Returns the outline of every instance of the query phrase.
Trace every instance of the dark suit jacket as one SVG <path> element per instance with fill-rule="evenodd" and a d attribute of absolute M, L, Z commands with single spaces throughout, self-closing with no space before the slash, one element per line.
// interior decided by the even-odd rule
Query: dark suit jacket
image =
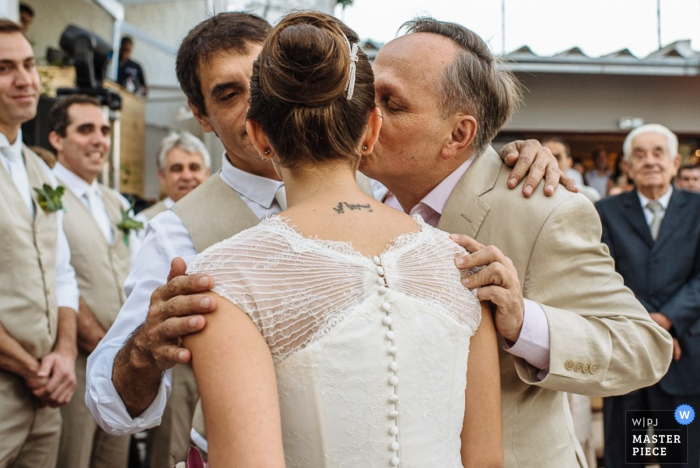
<path fill-rule="evenodd" d="M 700 195 L 680 190 L 674 188 L 656 242 L 652 238 L 637 192 L 633 191 L 599 201 L 596 206 L 601 218 L 603 229 L 602 241 L 608 246 L 616 264 L 616 269 L 623 277 L 627 285 L 649 312 L 661 312 L 669 318 L 673 325 L 671 332 L 679 341 L 683 353 L 680 361 L 672 363 L 667 374 L 658 384 L 666 393 L 673 395 L 700 395 Z"/>

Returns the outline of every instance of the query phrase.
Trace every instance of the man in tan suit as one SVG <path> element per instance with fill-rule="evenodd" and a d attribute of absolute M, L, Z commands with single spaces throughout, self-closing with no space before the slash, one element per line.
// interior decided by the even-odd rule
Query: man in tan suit
<path fill-rule="evenodd" d="M 361 163 L 361 171 L 385 184 L 405 212 L 415 212 L 428 208 L 439 212 L 438 228 L 463 235 L 457 239 L 473 254 L 461 258 L 461 269 L 484 268 L 462 279 L 467 288 L 478 288 L 478 299 L 492 301 L 496 328 L 502 338 L 501 371 L 505 467 L 586 467 L 585 459 L 576 440 L 564 392 L 604 396 L 623 393 L 657 382 L 668 369 L 672 351 L 671 336 L 653 322 L 616 272 L 607 248 L 601 243 L 601 224 L 593 205 L 581 195 L 559 190 L 549 198 L 536 191 L 529 201 L 506 189 L 510 171 L 487 145 L 512 113 L 519 97 L 515 80 L 497 65 L 486 45 L 476 34 L 459 25 L 420 18 L 406 25 L 409 33 L 383 46 L 374 62 L 376 98 L 383 115 L 383 127 L 373 154 Z"/>
<path fill-rule="evenodd" d="M 173 133 L 164 138 L 161 144 L 157 158 L 158 170 L 158 177 L 166 197 L 140 213 L 148 220 L 160 213 L 169 209 L 178 201 L 206 180 L 210 176 L 211 158 L 208 151 L 202 141 L 190 133 L 184 131 L 179 133 Z"/>
<path fill-rule="evenodd" d="M 60 191 L 51 172 L 39 157 L 22 144 L 21 124 L 35 117 L 39 93 L 39 79 L 31 46 L 15 23 L 0 18 L 0 190 L 2 202 L 0 211 L 0 362 L 0 467 L 51 467 L 55 465 L 61 429 L 61 417 L 58 408 L 70 400 L 75 390 L 76 326 L 76 311 L 78 307 L 78 289 L 63 228 Z"/>
<path fill-rule="evenodd" d="M 79 352 L 76 367 L 78 387 L 74 398 L 62 409 L 63 427 L 57 468 L 125 468 L 128 462 L 129 436 L 118 437 L 107 434 L 96 425 L 84 402 L 86 360 L 110 327 L 125 299 L 123 284 L 129 272 L 130 247 L 137 248 L 130 239 L 134 237 L 122 224 L 130 204 L 117 192 L 97 182 L 109 155 L 110 145 L 110 128 L 100 104 L 96 99 L 82 95 L 74 95 L 58 101 L 50 111 L 50 142 L 57 152 L 58 161 L 53 170 L 60 183 L 67 188 L 64 199 L 66 208 L 65 228 L 72 255 L 71 262 L 76 272 L 80 293 L 80 302 L 77 327 Z"/>

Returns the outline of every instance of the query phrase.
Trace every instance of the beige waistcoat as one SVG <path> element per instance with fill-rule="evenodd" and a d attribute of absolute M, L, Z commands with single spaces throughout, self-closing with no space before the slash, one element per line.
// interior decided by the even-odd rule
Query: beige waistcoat
<path fill-rule="evenodd" d="M 139 212 L 144 215 L 149 221 L 159 214 L 168 210 L 168 208 L 165 204 L 165 200 L 160 200 L 160 201 L 149 207 Z"/>
<path fill-rule="evenodd" d="M 51 351 L 55 342 L 57 325 L 56 280 L 55 274 L 58 225 L 56 213 L 46 213 L 40 207 L 33 189 L 42 187 L 44 183 L 52 184 L 38 156 L 25 147 L 23 153 L 35 211 L 34 220 L 23 199 L 3 164 L 0 164 L 0 190 L 3 202 L 0 207 L 0 291 L 2 302 L 0 309 L 0 321 L 5 329 L 33 356 L 40 358 Z"/>
<path fill-rule="evenodd" d="M 129 272 L 130 251 L 124 241 L 124 233 L 116 227 L 122 220 L 121 210 L 123 207 L 119 197 L 113 190 L 99 184 L 99 188 L 110 221 L 110 225 L 114 235 L 114 243 L 110 245 L 90 211 L 85 205 L 70 189 L 66 190 L 64 201 L 66 212 L 64 219 L 64 229 L 71 249 L 71 263 L 75 270 L 81 297 L 92 311 L 98 321 L 105 330 L 110 328 L 126 298 L 123 288 L 123 284 Z"/>

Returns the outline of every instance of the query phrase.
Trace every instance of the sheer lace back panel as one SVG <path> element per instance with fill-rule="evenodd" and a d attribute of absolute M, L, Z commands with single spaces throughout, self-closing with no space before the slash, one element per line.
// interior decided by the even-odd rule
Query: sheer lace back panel
<path fill-rule="evenodd" d="M 416 218 L 421 230 L 398 237 L 380 256 L 369 258 L 358 253 L 349 244 L 303 237 L 277 215 L 263 220 L 260 224 L 206 250 L 191 264 L 188 273 L 207 273 L 215 276 L 215 292 L 235 304 L 251 317 L 268 344 L 276 365 L 287 463 L 289 467 L 460 466 L 459 451 L 469 340 L 479 325 L 481 308 L 474 294 L 462 287 L 453 258 L 464 251 L 445 234 Z"/>

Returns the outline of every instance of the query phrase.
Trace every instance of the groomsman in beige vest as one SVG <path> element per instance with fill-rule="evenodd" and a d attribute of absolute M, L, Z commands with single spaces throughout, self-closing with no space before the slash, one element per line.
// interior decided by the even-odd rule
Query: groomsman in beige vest
<path fill-rule="evenodd" d="M 76 366 L 78 387 L 74 398 L 62 409 L 63 425 L 57 468 L 126 468 L 128 461 L 129 437 L 110 436 L 96 425 L 84 402 L 86 359 L 111 326 L 125 299 L 123 284 L 129 272 L 130 247 L 135 248 L 130 231 L 124 224 L 130 210 L 129 203 L 117 192 L 97 182 L 110 151 L 110 126 L 98 101 L 89 96 L 74 95 L 58 101 L 50 112 L 50 128 L 49 141 L 56 150 L 58 161 L 53 170 L 57 178 L 66 189 L 64 203 L 66 208 L 65 229 L 71 251 L 71 262 L 76 272 L 80 294 L 77 333 L 79 351 Z"/>
<path fill-rule="evenodd" d="M 137 217 L 147 222 L 161 212 L 169 210 L 177 202 L 206 180 L 210 173 L 211 159 L 208 151 L 202 141 L 190 133 L 185 131 L 178 133 L 173 133 L 164 138 L 161 144 L 157 160 L 158 166 L 158 177 L 166 197 L 140 213 Z M 185 460 L 190 439 L 190 429 L 195 407 L 199 397 L 194 375 L 189 364 L 181 364 L 174 367 L 172 373 L 172 391 L 161 420 L 161 424 L 148 431 L 148 451 L 150 455 L 150 466 L 154 468 L 171 466 L 177 460 Z"/>
<path fill-rule="evenodd" d="M 49 168 L 38 156 L 22 144 L 21 124 L 35 117 L 39 93 L 39 79 L 31 46 L 21 32 L 20 25 L 0 18 L 0 200 L 0 308 L 0 468 L 52 467 L 56 464 L 61 427 L 61 415 L 58 407 L 67 403 L 73 395 L 76 385 L 75 373 L 76 343 L 76 311 L 78 307 L 78 291 L 74 271 L 70 264 L 70 252 L 62 227 L 61 190 Z"/>

